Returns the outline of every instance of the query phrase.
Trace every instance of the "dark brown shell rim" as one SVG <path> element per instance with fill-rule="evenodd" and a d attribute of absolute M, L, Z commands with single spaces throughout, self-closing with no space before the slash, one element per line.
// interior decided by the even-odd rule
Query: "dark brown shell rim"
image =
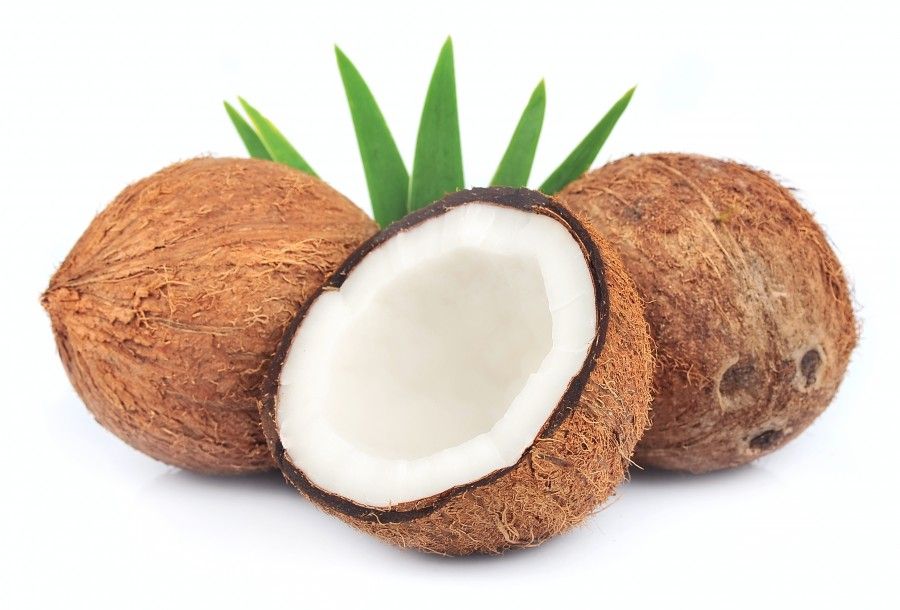
<path fill-rule="evenodd" d="M 427 207 L 407 215 L 359 246 L 323 286 L 303 305 L 288 326 L 267 371 L 259 404 L 263 429 L 275 463 L 292 485 L 319 504 L 359 520 L 385 523 L 409 521 L 427 515 L 454 497 L 466 491 L 495 481 L 518 466 L 529 455 L 533 442 L 514 465 L 493 472 L 473 482 L 451 488 L 436 495 L 389 508 L 372 508 L 318 488 L 290 460 L 280 440 L 276 423 L 278 384 L 284 361 L 298 329 L 302 323 L 310 306 L 323 292 L 340 288 L 353 269 L 370 253 L 392 237 L 459 206 L 475 202 L 492 204 L 549 216 L 563 224 L 576 240 L 585 254 L 594 284 L 597 321 L 595 339 L 579 372 L 573 377 L 558 404 L 534 440 L 550 437 L 576 408 L 590 374 L 605 344 L 609 317 L 609 297 L 601 253 L 587 230 L 565 207 L 542 193 L 522 188 L 492 187 L 458 191 Z"/>

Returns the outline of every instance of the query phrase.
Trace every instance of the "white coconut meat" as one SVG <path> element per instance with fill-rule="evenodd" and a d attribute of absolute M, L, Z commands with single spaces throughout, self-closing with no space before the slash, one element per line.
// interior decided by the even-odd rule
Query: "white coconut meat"
<path fill-rule="evenodd" d="M 295 334 L 281 371 L 277 400 L 277 431 L 288 458 L 317 488 L 364 506 L 383 508 L 428 497 L 477 480 L 516 463 L 533 442 L 558 405 L 572 378 L 581 370 L 598 329 L 595 286 L 582 248 L 564 225 L 545 215 L 488 203 L 474 202 L 448 209 L 392 236 L 359 261 L 338 290 L 326 290 L 312 303 Z"/>

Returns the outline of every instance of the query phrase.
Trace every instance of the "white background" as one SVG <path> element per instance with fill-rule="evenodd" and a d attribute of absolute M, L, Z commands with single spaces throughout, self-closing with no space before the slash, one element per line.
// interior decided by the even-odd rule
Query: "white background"
<path fill-rule="evenodd" d="M 516 2 L 509 5 L 484 1 L 410 4 L 323 2 L 308 3 L 68 2 L 4 2 L 0 11 L 0 189 L 2 415 L 0 432 L 0 607 L 340 607 L 352 603 L 383 607 L 683 607 L 899 607 L 896 442 L 899 403 L 892 384 L 898 380 L 898 182 L 900 18 L 895 2 L 787 3 Z M 483 185 L 491 175 L 529 93 L 542 76 L 548 81 L 548 111 L 534 176 L 538 183 L 627 87 L 638 83 L 637 95 L 597 162 L 634 152 L 687 151 L 734 158 L 771 170 L 792 186 L 825 227 L 855 286 L 864 334 L 838 398 L 814 426 L 782 451 L 744 468 L 701 477 L 635 472 L 613 503 L 578 530 L 535 549 L 495 558 L 443 559 L 389 548 L 318 512 L 271 475 L 229 479 L 195 476 L 144 458 L 95 424 L 66 380 L 38 294 L 91 218 L 126 184 L 176 160 L 203 153 L 244 155 L 220 102 L 241 93 L 277 122 L 322 176 L 364 206 L 368 198 L 331 46 L 338 42 L 369 80 L 408 162 L 430 70 L 446 34 L 454 36 L 467 184 Z"/>

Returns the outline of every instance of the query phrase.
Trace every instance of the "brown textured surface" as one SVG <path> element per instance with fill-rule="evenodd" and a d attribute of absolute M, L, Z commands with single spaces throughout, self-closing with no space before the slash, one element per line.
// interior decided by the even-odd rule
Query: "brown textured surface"
<path fill-rule="evenodd" d="M 653 424 L 637 448 L 637 464 L 699 472 L 740 465 L 778 448 L 799 434 L 826 408 L 841 381 L 857 336 L 851 301 L 843 271 L 820 227 L 788 191 L 765 173 L 737 164 L 694 155 L 660 154 L 624 158 L 592 172 L 567 187 L 559 196 L 575 211 L 589 218 L 617 249 L 647 303 L 647 317 L 656 345 L 659 361 L 654 381 Z"/>
<path fill-rule="evenodd" d="M 513 467 L 437 496 L 383 510 L 364 507 L 314 488 L 283 450 L 277 432 L 277 375 L 294 331 L 302 321 L 303 311 L 297 317 L 270 369 L 270 385 L 262 403 L 263 426 L 274 454 L 288 481 L 329 513 L 362 530 L 398 546 L 445 554 L 498 553 L 508 548 L 533 546 L 585 520 L 625 477 L 633 448 L 647 425 L 652 361 L 648 329 L 643 317 L 643 305 L 617 257 L 595 233 L 575 220 L 567 210 L 540 194 L 522 189 L 479 189 L 457 193 L 407 218 L 361 247 L 328 284 L 338 286 L 360 259 L 392 234 L 468 201 L 488 201 L 548 215 L 565 224 L 582 246 L 594 270 L 599 299 L 609 297 L 602 309 L 608 314 L 598 322 L 597 339 L 584 367 L 534 443 Z"/>
<path fill-rule="evenodd" d="M 373 222 L 351 202 L 319 180 L 272 162 L 238 159 L 200 158 L 173 165 L 126 188 L 90 225 L 51 280 L 42 302 L 51 319 L 59 352 L 74 387 L 99 422 L 133 447 L 169 464 L 202 472 L 239 474 L 273 467 L 260 427 L 256 399 L 264 370 L 295 310 L 343 262 L 348 253 L 377 230 Z"/>

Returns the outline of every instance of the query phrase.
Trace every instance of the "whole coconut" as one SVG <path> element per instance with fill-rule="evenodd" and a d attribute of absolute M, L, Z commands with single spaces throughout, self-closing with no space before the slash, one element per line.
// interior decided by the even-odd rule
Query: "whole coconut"
<path fill-rule="evenodd" d="M 686 154 L 656 154 L 624 158 L 592 172 L 567 187 L 559 196 L 575 211 L 584 215 L 614 244 L 647 303 L 647 316 L 658 351 L 652 426 L 637 447 L 636 460 L 639 464 L 699 473 L 744 464 L 787 443 L 809 425 L 829 404 L 844 374 L 858 335 L 848 287 L 842 268 L 820 227 L 788 191 L 767 174 L 733 162 Z"/>
<path fill-rule="evenodd" d="M 244 473 L 273 467 L 260 426 L 256 397 L 263 374 L 294 311 L 343 262 L 349 252 L 376 231 L 376 225 L 350 201 L 318 179 L 272 162 L 244 159 L 200 158 L 175 164 L 126 188 L 90 225 L 51 280 L 41 302 L 51 317 L 58 350 L 74 387 L 99 422 L 130 445 L 163 462 L 191 470 L 212 473 Z"/>

